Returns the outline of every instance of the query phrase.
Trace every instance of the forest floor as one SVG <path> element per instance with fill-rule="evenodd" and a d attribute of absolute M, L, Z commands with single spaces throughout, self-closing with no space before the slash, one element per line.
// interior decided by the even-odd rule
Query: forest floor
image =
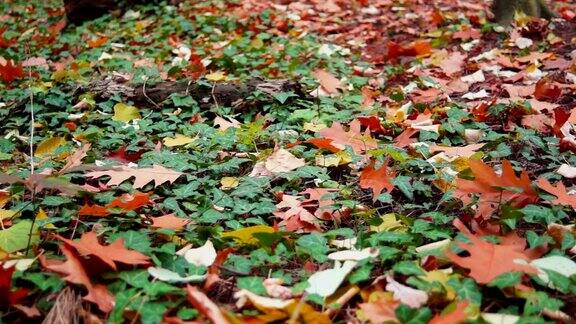
<path fill-rule="evenodd" d="M 576 231 L 574 225 L 576 203 L 576 6 L 573 1 L 554 1 L 558 17 L 549 22 L 518 15 L 512 27 L 494 25 L 485 1 L 417 0 L 184 1 L 177 5 L 138 5 L 76 26 L 66 25 L 63 4 L 56 0 L 36 1 L 11 0 L 0 3 L 0 289 L 0 322 L 72 322 L 212 323 L 520 323 L 575 322 L 576 307 Z"/>

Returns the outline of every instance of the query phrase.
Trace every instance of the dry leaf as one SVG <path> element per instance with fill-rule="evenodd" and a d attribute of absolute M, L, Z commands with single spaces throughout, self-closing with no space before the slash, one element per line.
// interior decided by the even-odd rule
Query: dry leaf
<path fill-rule="evenodd" d="M 156 187 L 166 182 L 172 183 L 184 173 L 171 170 L 159 165 L 155 165 L 152 167 L 135 169 L 125 166 L 115 167 L 109 170 L 101 171 L 95 171 L 87 173 L 85 177 L 92 178 L 98 178 L 104 176 L 109 176 L 110 180 L 106 181 L 107 185 L 118 185 L 134 176 L 135 180 L 133 186 L 134 189 L 142 188 L 150 182 L 154 181 Z"/>

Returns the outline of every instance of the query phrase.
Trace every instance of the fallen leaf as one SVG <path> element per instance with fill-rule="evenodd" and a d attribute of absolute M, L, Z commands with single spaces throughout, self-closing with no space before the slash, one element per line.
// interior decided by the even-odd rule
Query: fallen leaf
<path fill-rule="evenodd" d="M 5 265 L 0 265 L 0 308 L 4 309 L 8 309 L 9 307 L 19 303 L 20 301 L 28 295 L 29 290 L 24 288 L 12 289 L 12 279 L 14 272 L 17 269 L 14 267 L 5 267 Z"/>
<path fill-rule="evenodd" d="M 517 263 L 517 260 L 529 262 L 530 258 L 524 249 L 525 246 L 514 242 L 501 242 L 501 244 L 496 244 L 485 241 L 473 234 L 457 219 L 453 223 L 471 242 L 470 244 L 462 242 L 457 243 L 458 247 L 468 252 L 469 256 L 465 257 L 461 257 L 450 251 L 446 251 L 445 254 L 452 262 L 459 266 L 470 270 L 469 276 L 476 280 L 479 284 L 488 284 L 498 276 L 509 272 L 516 271 L 531 274 L 536 274 L 537 270 L 533 266 Z"/>
<path fill-rule="evenodd" d="M 66 163 L 64 167 L 59 171 L 59 175 L 65 173 L 73 168 L 78 166 L 82 164 L 82 159 L 87 156 L 87 152 L 90 150 L 91 144 L 87 143 L 82 145 L 82 147 L 78 148 L 75 152 L 66 159 Z"/>
<path fill-rule="evenodd" d="M 173 214 L 169 214 L 157 217 L 152 217 L 152 227 L 175 230 L 178 231 L 183 229 L 190 221 L 190 220 L 177 217 Z"/>
<path fill-rule="evenodd" d="M 99 243 L 96 233 L 92 231 L 89 232 L 83 233 L 79 241 L 70 240 L 58 235 L 57 238 L 71 247 L 77 250 L 80 255 L 87 256 L 93 256 L 101 260 L 114 270 L 118 269 L 116 263 L 119 263 L 131 265 L 145 265 L 149 264 L 149 258 L 137 251 L 129 250 L 124 247 L 124 239 L 119 239 L 108 245 L 103 245 Z"/>
<path fill-rule="evenodd" d="M 320 223 L 319 219 L 307 210 L 298 196 L 282 194 L 281 202 L 276 205 L 277 209 L 273 215 L 283 220 L 278 224 L 284 227 L 288 231 L 308 232 L 315 231 L 320 229 Z"/>
<path fill-rule="evenodd" d="M 466 308 L 470 303 L 467 299 L 466 301 L 461 301 L 454 305 L 454 304 L 449 305 L 444 311 L 440 314 L 435 315 L 429 323 L 430 324 L 460 324 L 465 322 L 468 317 L 464 312 Z"/>
<path fill-rule="evenodd" d="M 212 323 L 217 324 L 228 324 L 230 323 L 224 315 L 218 306 L 196 287 L 188 285 L 186 289 L 189 301 L 192 305 L 197 310 L 203 315 L 207 317 Z"/>
<path fill-rule="evenodd" d="M 361 125 L 360 121 L 356 119 L 349 124 L 349 129 L 347 132 L 340 123 L 334 122 L 330 128 L 325 128 L 319 132 L 322 137 L 333 141 L 329 144 L 343 151 L 349 145 L 357 154 L 361 154 L 367 151 L 378 147 L 377 141 L 369 135 L 369 131 L 366 131 L 363 135 L 361 132 Z"/>
<path fill-rule="evenodd" d="M 292 154 L 288 151 L 284 149 L 278 149 L 271 155 L 266 159 L 265 164 L 265 168 L 270 172 L 274 174 L 288 172 L 303 166 L 305 165 L 304 159 L 297 158 Z"/>
<path fill-rule="evenodd" d="M 562 182 L 558 182 L 555 187 L 547 180 L 543 178 L 540 178 L 537 183 L 539 188 L 557 197 L 558 198 L 549 202 L 556 205 L 565 205 L 573 207 L 571 208 L 576 208 L 576 195 L 572 195 L 568 194 L 567 190 Z"/>
<path fill-rule="evenodd" d="M 400 304 L 399 302 L 390 297 L 390 298 L 383 297 L 374 301 L 362 303 L 358 305 L 358 306 L 361 311 L 360 317 L 364 318 L 369 321 L 373 324 L 383 324 L 391 322 L 395 323 L 399 322 L 396 316 L 396 309 Z"/>
<path fill-rule="evenodd" d="M 197 266 L 203 266 L 208 267 L 213 264 L 216 258 L 217 254 L 211 241 L 208 239 L 202 247 L 187 250 L 184 254 L 186 261 Z"/>
<path fill-rule="evenodd" d="M 178 179 L 183 173 L 176 171 L 170 170 L 162 166 L 156 164 L 151 167 L 137 169 L 126 166 L 114 167 L 108 170 L 100 171 L 93 171 L 86 174 L 86 178 L 99 178 L 103 176 L 108 176 L 111 178 L 105 183 L 108 185 L 118 185 L 127 180 L 133 177 L 135 178 L 133 186 L 134 189 L 142 188 L 150 182 L 154 181 L 156 187 L 161 185 L 167 182 L 172 183 Z"/>
<path fill-rule="evenodd" d="M 168 147 L 172 147 L 181 146 L 194 142 L 194 139 L 184 135 L 181 134 L 177 134 L 173 137 L 167 137 L 163 139 L 163 143 Z"/>
<path fill-rule="evenodd" d="M 132 121 L 133 120 L 137 119 L 141 119 L 141 116 L 137 107 L 129 105 L 122 103 L 118 103 L 113 107 L 114 111 L 114 115 L 112 118 L 113 120 L 127 123 Z"/>
<path fill-rule="evenodd" d="M 222 233 L 221 237 L 225 238 L 228 237 L 233 238 L 243 244 L 253 245 L 258 243 L 258 239 L 253 235 L 260 233 L 273 233 L 276 231 L 272 227 L 265 225 L 256 225 L 254 226 L 246 227 L 236 230 Z"/>
<path fill-rule="evenodd" d="M 399 283 L 390 276 L 386 277 L 387 282 L 385 290 L 393 293 L 394 299 L 399 301 L 403 304 L 410 306 L 412 308 L 419 308 L 426 304 L 428 300 L 428 294 L 421 290 L 415 289 Z"/>
<path fill-rule="evenodd" d="M 335 293 L 346 277 L 352 270 L 356 266 L 357 262 L 353 261 L 346 261 L 340 265 L 338 261 L 333 268 L 319 271 L 311 275 L 307 281 L 309 285 L 306 289 L 307 294 L 316 294 L 322 297 L 327 297 Z"/>
<path fill-rule="evenodd" d="M 13 81 L 17 79 L 23 78 L 25 76 L 21 62 L 20 64 L 16 64 L 11 60 L 7 60 L 4 65 L 0 63 L 0 78 L 5 84 L 9 84 Z"/>
<path fill-rule="evenodd" d="M 379 169 L 374 169 L 374 163 L 372 163 L 363 170 L 360 176 L 360 187 L 364 189 L 371 189 L 373 193 L 373 201 L 376 201 L 382 192 L 383 191 L 387 192 L 391 192 L 394 188 L 394 186 L 391 182 L 394 178 L 396 174 L 395 171 L 390 171 L 389 172 L 385 162 Z"/>
<path fill-rule="evenodd" d="M 64 275 L 63 279 L 74 284 L 82 285 L 87 289 L 88 294 L 82 298 L 87 301 L 95 303 L 102 312 L 107 313 L 113 309 L 114 305 L 114 297 L 108 290 L 106 286 L 92 283 L 88 274 L 79 256 L 75 254 L 73 250 L 65 245 L 59 247 L 66 258 L 66 262 L 47 260 L 42 262 L 45 268 Z"/>
<path fill-rule="evenodd" d="M 66 139 L 63 137 L 53 137 L 45 140 L 38 144 L 38 145 L 35 150 L 34 155 L 38 157 L 41 157 L 49 155 L 53 153 L 61 146 L 66 144 Z"/>
<path fill-rule="evenodd" d="M 167 269 L 155 267 L 150 267 L 146 269 L 150 275 L 156 279 L 161 281 L 179 283 L 201 282 L 205 280 L 206 275 L 192 275 L 184 277 L 181 276 L 177 273 L 173 271 Z"/>
<path fill-rule="evenodd" d="M 343 89 L 343 87 L 339 80 L 331 74 L 322 69 L 318 69 L 313 72 L 313 75 L 317 78 L 324 90 L 330 94 L 336 94 L 340 92 L 338 91 Z"/>
<path fill-rule="evenodd" d="M 479 199 L 475 217 L 487 219 L 497 210 L 500 201 L 509 203 L 516 207 L 522 207 L 528 204 L 538 201 L 538 196 L 532 188 L 532 185 L 527 173 L 524 170 L 518 178 L 514 171 L 510 162 L 505 159 L 502 163 L 502 174 L 498 175 L 493 169 L 481 161 L 477 160 L 470 160 L 469 164 L 475 179 L 473 180 L 467 180 L 459 178 L 456 180 L 454 197 L 462 200 L 465 205 L 472 203 L 471 193 L 479 195 Z"/>

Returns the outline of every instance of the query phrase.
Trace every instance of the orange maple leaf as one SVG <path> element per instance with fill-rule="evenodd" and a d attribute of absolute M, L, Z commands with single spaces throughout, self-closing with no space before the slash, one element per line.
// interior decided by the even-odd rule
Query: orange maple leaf
<path fill-rule="evenodd" d="M 571 208 L 576 208 L 576 195 L 569 195 L 566 188 L 562 182 L 558 182 L 555 188 L 547 179 L 540 178 L 537 183 L 539 188 L 557 197 L 558 198 L 549 202 L 556 205 L 565 205 L 573 207 Z"/>
<path fill-rule="evenodd" d="M 530 251 L 525 251 L 525 240 L 520 245 L 518 241 L 505 240 L 501 238 L 501 244 L 494 244 L 483 240 L 471 233 L 459 219 L 454 219 L 454 225 L 471 241 L 471 245 L 463 242 L 457 242 L 457 246 L 467 251 L 470 255 L 467 257 L 461 257 L 451 251 L 446 251 L 445 254 L 452 262 L 459 266 L 470 270 L 469 276 L 476 280 L 479 284 L 487 284 L 500 275 L 506 273 L 514 271 L 522 272 L 530 274 L 536 274 L 538 270 L 533 267 L 526 264 L 519 264 L 514 261 L 519 260 L 530 261 Z"/>
<path fill-rule="evenodd" d="M 361 124 L 359 120 L 354 120 L 349 125 L 349 129 L 347 132 L 340 123 L 334 122 L 330 128 L 323 129 L 318 133 L 325 138 L 332 140 L 331 145 L 342 150 L 344 150 L 346 146 L 350 146 L 357 154 L 361 154 L 371 149 L 374 149 L 378 147 L 377 141 L 370 136 L 369 129 L 362 135 L 361 128 Z"/>
<path fill-rule="evenodd" d="M 458 303 L 457 302 L 455 309 L 451 312 L 447 314 L 438 314 L 427 324 L 459 324 L 464 322 L 468 317 L 464 312 L 466 308 L 470 303 L 467 299 Z"/>
<path fill-rule="evenodd" d="M 528 204 L 538 201 L 538 196 L 532 188 L 528 174 L 524 171 L 517 177 L 510 162 L 505 159 L 502 163 L 502 174 L 498 175 L 493 169 L 481 161 L 477 160 L 470 160 L 469 163 L 475 178 L 474 180 L 467 180 L 459 178 L 456 181 L 456 190 L 453 196 L 463 201 L 466 205 L 472 202 L 471 194 L 475 194 L 479 196 L 478 206 L 475 217 L 487 219 L 494 213 L 500 203 L 507 202 L 516 207 L 522 207 Z"/>
<path fill-rule="evenodd" d="M 79 209 L 78 214 L 80 216 L 90 216 L 101 217 L 105 217 L 109 215 L 109 213 L 106 207 L 95 204 L 93 205 L 89 205 L 86 203 Z"/>
<path fill-rule="evenodd" d="M 118 197 L 106 206 L 106 208 L 120 208 L 126 210 L 134 210 L 146 205 L 147 205 L 153 202 L 149 199 L 150 193 L 145 193 L 137 192 L 133 195 L 129 194 L 123 194 L 122 196 Z"/>
<path fill-rule="evenodd" d="M 66 258 L 65 262 L 57 260 L 49 260 L 42 256 L 40 257 L 40 261 L 44 267 L 50 270 L 64 275 L 64 280 L 74 284 L 83 285 L 89 293 L 82 299 L 95 303 L 102 312 L 108 313 L 114 308 L 114 298 L 113 296 L 104 285 L 97 284 L 93 284 L 80 258 L 72 249 L 63 244 L 60 248 Z"/>
<path fill-rule="evenodd" d="M 395 177 L 396 173 L 395 171 L 389 172 L 387 166 L 387 161 L 378 169 L 374 169 L 374 162 L 365 168 L 362 172 L 360 176 L 360 187 L 364 189 L 371 189 L 373 192 L 373 201 L 377 200 L 379 195 L 385 190 L 385 192 L 390 192 L 394 189 L 394 185 L 390 181 Z"/>
<path fill-rule="evenodd" d="M 116 198 L 108 204 L 104 206 L 99 205 L 95 204 L 90 205 L 86 203 L 79 209 L 78 216 L 84 216 L 105 217 L 110 214 L 108 209 L 113 208 L 119 208 L 125 210 L 135 210 L 143 206 L 151 204 L 152 202 L 149 197 L 151 193 L 145 193 L 137 192 L 134 194 L 124 194 L 121 196 Z"/>
<path fill-rule="evenodd" d="M 124 239 L 118 239 L 111 244 L 106 246 L 99 243 L 96 233 L 92 231 L 83 234 L 78 242 L 58 236 L 57 238 L 78 251 L 81 255 L 85 256 L 89 255 L 94 256 L 115 270 L 117 269 L 116 262 L 132 265 L 145 265 L 149 264 L 149 258 L 141 253 L 133 250 L 129 250 L 124 247 Z"/>

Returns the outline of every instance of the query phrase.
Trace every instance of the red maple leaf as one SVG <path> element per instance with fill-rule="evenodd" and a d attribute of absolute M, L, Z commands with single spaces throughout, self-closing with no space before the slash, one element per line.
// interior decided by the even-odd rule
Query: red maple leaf
<path fill-rule="evenodd" d="M 476 280 L 479 284 L 488 284 L 498 276 L 509 272 L 516 271 L 531 274 L 535 274 L 539 271 L 532 266 L 525 264 L 519 264 L 514 260 L 523 260 L 529 262 L 531 258 L 530 251 L 525 251 L 525 240 L 520 244 L 517 240 L 513 240 L 501 238 L 500 244 L 494 244 L 483 240 L 471 233 L 459 219 L 455 219 L 454 224 L 471 242 L 470 244 L 462 242 L 457 242 L 457 246 L 465 250 L 469 253 L 469 257 L 461 257 L 451 251 L 445 252 L 445 255 L 454 263 L 459 266 L 470 270 L 469 276 Z"/>
<path fill-rule="evenodd" d="M 17 304 L 22 299 L 27 296 L 29 289 L 20 288 L 15 290 L 12 289 L 12 277 L 16 267 L 5 268 L 2 266 L 0 266 L 0 309 L 6 309 L 10 306 Z"/>
<path fill-rule="evenodd" d="M 49 260 L 42 256 L 40 258 L 41 264 L 47 269 L 64 275 L 64 280 L 74 284 L 83 285 L 89 293 L 82 299 L 95 303 L 102 312 L 107 313 L 113 309 L 114 305 L 114 298 L 105 285 L 97 284 L 93 284 L 88 273 L 79 256 L 71 248 L 66 245 L 61 245 L 60 248 L 66 258 L 65 262 L 57 260 Z"/>
<path fill-rule="evenodd" d="M 537 183 L 539 188 L 557 197 L 558 198 L 549 202 L 556 205 L 565 205 L 573 207 L 571 208 L 576 208 L 576 195 L 569 195 L 566 188 L 562 182 L 558 182 L 556 186 L 553 186 L 547 179 L 540 178 Z"/>
<path fill-rule="evenodd" d="M 127 152 L 125 146 L 123 146 L 114 152 L 111 152 L 107 157 L 111 159 L 117 160 L 124 163 L 134 162 L 138 161 L 141 157 L 146 151 L 142 149 L 136 152 Z"/>
<path fill-rule="evenodd" d="M 358 117 L 359 122 L 360 121 L 361 125 L 369 129 L 372 133 L 379 134 L 384 134 L 386 131 L 382 126 L 381 122 L 378 116 L 361 116 L 363 117 Z"/>
<path fill-rule="evenodd" d="M 357 154 L 361 154 L 371 149 L 374 149 L 378 147 L 376 140 L 370 136 L 369 131 L 362 134 L 360 121 L 354 120 L 349 125 L 349 129 L 347 132 L 340 123 L 334 122 L 330 128 L 325 128 L 320 131 L 320 135 L 327 139 L 332 140 L 331 145 L 342 150 L 347 146 L 350 146 Z"/>
<path fill-rule="evenodd" d="M 539 80 L 536 84 L 534 93 L 534 97 L 538 100 L 547 101 L 545 100 L 553 101 L 557 99 L 562 93 L 562 88 L 555 82 L 545 77 Z"/>
<path fill-rule="evenodd" d="M 394 185 L 390 182 L 396 175 L 395 171 L 389 172 L 387 167 L 386 162 L 378 169 L 374 169 L 374 162 L 365 168 L 362 172 L 360 176 L 360 187 L 364 189 L 371 189 L 373 192 L 373 201 L 377 200 L 382 191 L 390 192 L 394 189 Z"/>
<path fill-rule="evenodd" d="M 459 178 L 456 181 L 456 189 L 454 196 L 467 205 L 472 202 L 472 194 L 478 195 L 479 199 L 475 217 L 487 219 L 496 211 L 499 205 L 504 202 L 509 203 L 515 207 L 522 207 L 531 203 L 538 201 L 538 196 L 532 188 L 528 175 L 524 170 L 517 178 L 510 162 L 505 159 L 502 163 L 502 174 L 498 175 L 493 169 L 481 161 L 477 160 L 470 160 L 469 163 L 475 178 L 474 180 L 467 180 Z"/>
<path fill-rule="evenodd" d="M 276 205 L 277 211 L 273 213 L 276 217 L 283 219 L 279 224 L 281 226 L 285 226 L 287 231 L 291 231 L 308 232 L 320 230 L 320 224 L 319 219 L 310 212 L 303 206 L 303 202 L 301 201 L 299 196 L 293 196 L 284 194 L 280 194 L 281 202 Z"/>
<path fill-rule="evenodd" d="M 334 219 L 339 220 L 342 215 L 337 211 L 335 211 L 336 207 L 334 207 L 334 201 L 329 198 L 331 194 L 337 192 L 337 189 L 321 188 L 309 188 L 304 191 L 300 193 L 308 196 L 309 197 L 302 202 L 302 206 L 308 209 L 315 209 L 314 215 L 319 219 L 328 220 L 332 220 Z"/>
<path fill-rule="evenodd" d="M 5 65 L 0 64 L 0 78 L 4 83 L 9 84 L 14 80 L 17 79 L 22 78 L 25 76 L 21 62 L 15 65 L 14 64 L 12 60 L 7 60 Z"/>
<path fill-rule="evenodd" d="M 86 256 L 90 255 L 99 259 L 115 270 L 117 269 L 116 263 L 119 263 L 131 265 L 145 265 L 149 264 L 149 258 L 141 253 L 136 251 L 126 249 L 124 246 L 124 239 L 119 239 L 108 245 L 103 245 L 99 243 L 98 238 L 95 232 L 91 231 L 92 232 L 83 233 L 79 241 L 75 241 L 64 238 L 58 235 L 57 238 L 77 250 L 80 255 Z"/>

